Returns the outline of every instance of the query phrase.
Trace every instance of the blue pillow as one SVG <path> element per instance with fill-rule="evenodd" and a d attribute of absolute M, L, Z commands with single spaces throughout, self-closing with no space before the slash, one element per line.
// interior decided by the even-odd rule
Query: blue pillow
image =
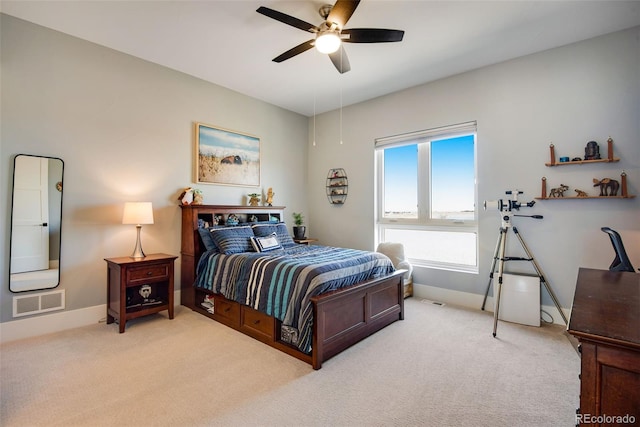
<path fill-rule="evenodd" d="M 213 240 L 211 233 L 212 228 L 208 228 L 200 227 L 198 231 L 201 237 L 202 242 L 204 245 L 207 251 L 209 251 L 217 248 Z"/>
<path fill-rule="evenodd" d="M 285 223 L 279 223 L 277 224 L 256 224 L 252 226 L 254 235 L 258 237 L 264 237 L 269 235 L 275 232 L 278 240 L 283 247 L 287 247 L 296 245 L 289 233 L 287 227 Z"/>
<path fill-rule="evenodd" d="M 254 235 L 251 227 L 247 226 L 236 227 L 216 228 L 211 230 L 210 234 L 213 241 L 221 253 L 228 255 L 236 253 L 247 252 L 253 251 L 252 245 L 250 239 Z"/>
<path fill-rule="evenodd" d="M 275 232 L 270 235 L 262 237 L 251 237 L 251 242 L 256 252 L 265 252 L 274 250 L 279 249 L 283 249 L 278 240 Z"/>

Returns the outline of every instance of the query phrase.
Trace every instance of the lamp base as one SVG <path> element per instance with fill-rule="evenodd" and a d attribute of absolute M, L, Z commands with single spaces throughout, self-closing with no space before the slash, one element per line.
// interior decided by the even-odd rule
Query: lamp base
<path fill-rule="evenodd" d="M 136 245 L 132 254 L 130 257 L 136 259 L 141 259 L 146 257 L 142 249 L 140 235 L 142 226 L 140 225 L 136 225 L 137 231 L 137 236 Z"/>

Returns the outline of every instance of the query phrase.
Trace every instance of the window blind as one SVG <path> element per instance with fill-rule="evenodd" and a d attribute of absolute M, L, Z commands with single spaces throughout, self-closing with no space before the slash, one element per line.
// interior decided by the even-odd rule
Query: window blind
<path fill-rule="evenodd" d="M 416 140 L 425 139 L 430 140 L 453 137 L 460 135 L 471 133 L 475 133 L 477 129 L 477 125 L 476 121 L 462 123 L 429 129 L 403 134 L 379 138 L 375 139 L 374 143 L 376 150 L 405 145 L 409 143 L 415 143 Z"/>

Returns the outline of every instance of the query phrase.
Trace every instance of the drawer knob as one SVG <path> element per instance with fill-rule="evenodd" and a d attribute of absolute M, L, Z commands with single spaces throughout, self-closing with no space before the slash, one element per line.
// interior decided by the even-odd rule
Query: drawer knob
<path fill-rule="evenodd" d="M 151 276 L 153 274 L 152 271 L 148 271 L 147 274 L 149 276 Z"/>
<path fill-rule="evenodd" d="M 229 312 L 231 308 L 230 307 L 226 307 L 224 310 L 224 312 Z"/>
<path fill-rule="evenodd" d="M 252 323 L 255 325 L 258 325 L 260 322 L 260 320 L 256 320 Z"/>

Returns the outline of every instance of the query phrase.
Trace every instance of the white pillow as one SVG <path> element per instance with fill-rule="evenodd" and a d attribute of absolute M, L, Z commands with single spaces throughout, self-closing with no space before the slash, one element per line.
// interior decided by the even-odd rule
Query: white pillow
<path fill-rule="evenodd" d="M 275 232 L 267 236 L 261 237 L 255 237 L 255 236 L 251 238 L 251 243 L 256 252 L 265 252 L 278 249 L 283 249 L 279 241 Z"/>

